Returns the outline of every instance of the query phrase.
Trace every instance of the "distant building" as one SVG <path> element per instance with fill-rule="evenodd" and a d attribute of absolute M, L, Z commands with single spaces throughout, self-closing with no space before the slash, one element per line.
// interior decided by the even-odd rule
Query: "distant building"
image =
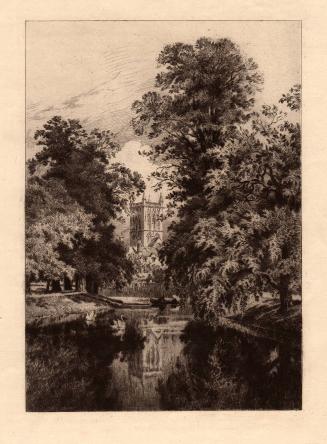
<path fill-rule="evenodd" d="M 150 200 L 146 200 L 144 193 L 141 202 L 131 204 L 130 227 L 130 246 L 138 249 L 152 247 L 163 241 L 163 210 L 164 210 L 162 193 L 160 196 L 158 202 L 151 202 Z"/>

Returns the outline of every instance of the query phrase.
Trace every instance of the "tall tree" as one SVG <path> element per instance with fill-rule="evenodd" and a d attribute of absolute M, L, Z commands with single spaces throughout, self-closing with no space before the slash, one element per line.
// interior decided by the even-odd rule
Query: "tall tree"
<path fill-rule="evenodd" d="M 189 235 L 202 216 L 207 214 L 210 209 L 207 187 L 207 176 L 209 171 L 221 168 L 221 161 L 211 153 L 214 146 L 222 146 L 235 134 L 238 125 L 248 121 L 253 110 L 255 94 L 263 80 L 256 63 L 242 53 L 239 47 L 228 39 L 213 40 L 206 38 L 201 38 L 193 45 L 178 43 L 164 47 L 157 60 L 163 69 L 156 77 L 155 90 L 149 92 L 133 104 L 134 115 L 133 124 L 136 135 L 146 135 L 150 140 L 150 149 L 142 152 L 157 165 L 154 175 L 160 188 L 163 184 L 170 190 L 168 197 L 171 206 L 177 208 L 178 219 L 172 226 L 169 232 L 169 237 L 161 254 L 162 259 L 169 264 L 168 270 L 175 278 L 176 284 L 185 289 L 193 285 L 197 264 L 202 263 L 205 255 Z"/>
<path fill-rule="evenodd" d="M 264 106 L 260 113 L 253 111 L 255 93 L 263 80 L 254 61 L 245 57 L 237 46 L 228 39 L 212 40 L 204 38 L 198 40 L 194 46 L 179 43 L 165 46 L 157 61 L 166 69 L 156 77 L 156 91 L 149 92 L 133 105 L 136 116 L 133 121 L 136 134 L 146 134 L 152 142 L 149 150 L 144 152 L 157 166 L 155 174 L 159 188 L 164 182 L 171 191 L 169 197 L 172 205 L 178 207 L 178 220 L 170 227 L 169 236 L 161 252 L 162 259 L 168 266 L 168 276 L 193 295 L 194 308 L 200 316 L 213 319 L 224 310 L 236 305 L 244 307 L 250 294 L 258 297 L 266 290 L 280 295 L 281 309 L 286 310 L 290 301 L 290 294 L 299 289 L 300 255 L 300 128 L 274 106 Z M 280 99 L 294 111 L 299 109 L 300 89 L 298 84 Z"/>
<path fill-rule="evenodd" d="M 248 119 L 254 103 L 254 95 L 262 81 L 262 77 L 258 71 L 256 63 L 250 58 L 245 57 L 237 46 L 228 39 L 213 40 L 201 37 L 194 45 L 179 43 L 165 46 L 158 58 L 158 63 L 165 69 L 156 76 L 156 90 L 146 93 L 141 100 L 134 103 L 133 108 L 136 115 L 132 122 L 137 135 L 146 134 L 152 142 L 149 150 L 143 152 L 158 166 L 154 174 L 159 186 L 165 183 L 171 191 L 169 197 L 173 205 L 177 205 L 187 210 L 189 203 L 193 203 L 191 209 L 203 207 L 202 197 L 205 185 L 204 177 L 215 161 L 208 150 L 215 145 L 221 145 L 235 129 L 235 125 Z"/>
<path fill-rule="evenodd" d="M 35 138 L 41 149 L 28 164 L 30 173 L 33 177 L 37 177 L 46 183 L 53 181 L 60 181 L 71 201 L 72 209 L 66 208 L 68 216 L 77 204 L 91 219 L 93 236 L 86 237 L 82 234 L 77 233 L 73 249 L 62 242 L 57 246 L 56 251 L 63 263 L 75 270 L 78 287 L 82 278 L 86 280 L 87 289 L 96 292 L 101 284 L 112 280 L 120 283 L 129 278 L 131 265 L 126 258 L 126 251 L 122 244 L 115 238 L 112 221 L 120 217 L 128 202 L 144 189 L 144 183 L 139 174 L 131 171 L 123 165 L 113 160 L 120 148 L 110 131 L 104 131 L 94 130 L 88 133 L 77 120 L 63 120 L 60 116 L 55 116 L 44 125 L 43 129 L 36 131 Z M 127 273 L 124 277 L 124 267 Z"/>
<path fill-rule="evenodd" d="M 212 154 L 223 167 L 209 171 L 206 178 L 209 210 L 206 216 L 202 216 L 194 227 L 190 235 L 191 240 L 202 253 L 202 262 L 198 260 L 195 265 L 195 271 L 198 290 L 195 294 L 195 307 L 200 314 L 209 318 L 214 318 L 225 310 L 241 305 L 243 309 L 251 295 L 259 298 L 266 290 L 279 296 L 281 311 L 286 311 L 290 304 L 292 293 L 300 292 L 301 272 L 301 164 L 300 158 L 301 146 L 300 125 L 286 120 L 286 114 L 278 110 L 277 106 L 263 106 L 261 113 L 255 113 L 250 125 L 240 126 L 235 136 L 222 147 L 218 146 L 212 149 Z M 293 88 L 285 100 L 293 110 L 299 109 L 299 104 L 291 93 L 299 88 Z"/>
<path fill-rule="evenodd" d="M 29 163 L 29 169 L 32 174 L 39 175 L 45 179 L 56 178 L 63 180 L 70 196 L 96 217 L 96 222 L 103 223 L 115 217 L 123 210 L 130 199 L 134 199 L 136 194 L 143 190 L 144 184 L 139 173 L 132 172 L 122 164 L 114 161 L 114 157 L 120 149 L 111 131 L 104 131 L 94 130 L 88 133 L 77 120 L 64 120 L 59 116 L 55 116 L 44 125 L 43 129 L 36 131 L 35 138 L 41 149 Z"/>

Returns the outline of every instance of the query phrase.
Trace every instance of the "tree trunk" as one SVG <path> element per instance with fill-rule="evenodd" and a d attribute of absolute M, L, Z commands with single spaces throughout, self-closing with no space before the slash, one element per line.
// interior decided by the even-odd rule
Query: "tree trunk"
<path fill-rule="evenodd" d="M 28 273 L 25 277 L 25 290 L 26 294 L 31 294 L 31 277 Z"/>
<path fill-rule="evenodd" d="M 50 291 L 51 280 L 49 279 L 47 279 L 46 284 L 46 293 L 49 293 Z"/>
<path fill-rule="evenodd" d="M 93 290 L 94 294 L 98 294 L 99 288 L 99 286 L 98 282 L 94 281 Z"/>
<path fill-rule="evenodd" d="M 64 277 L 64 290 L 72 290 L 72 283 L 70 278 L 66 275 Z"/>
<path fill-rule="evenodd" d="M 53 279 L 51 283 L 51 291 L 54 292 L 60 292 L 62 291 L 60 283 L 60 280 L 58 279 Z"/>
<path fill-rule="evenodd" d="M 79 276 L 79 275 L 76 274 L 75 277 L 75 291 L 80 291 L 81 289 L 81 280 Z"/>
<path fill-rule="evenodd" d="M 91 277 L 87 275 L 86 278 L 86 290 L 88 293 L 92 293 L 92 281 Z"/>
<path fill-rule="evenodd" d="M 81 277 L 80 280 L 80 291 L 85 291 L 86 289 L 86 281 L 84 277 Z"/>
<path fill-rule="evenodd" d="M 280 309 L 281 313 L 286 313 L 288 310 L 291 304 L 291 299 L 289 291 L 289 280 L 290 280 L 289 276 L 282 276 L 280 282 L 279 288 L 280 300 Z"/>
<path fill-rule="evenodd" d="M 90 276 L 86 276 L 86 291 L 89 293 L 94 294 L 98 294 L 98 290 L 99 286 L 97 282 Z"/>
<path fill-rule="evenodd" d="M 81 292 L 86 290 L 86 281 L 84 277 L 80 275 L 76 275 L 74 280 L 75 286 L 75 290 Z"/>

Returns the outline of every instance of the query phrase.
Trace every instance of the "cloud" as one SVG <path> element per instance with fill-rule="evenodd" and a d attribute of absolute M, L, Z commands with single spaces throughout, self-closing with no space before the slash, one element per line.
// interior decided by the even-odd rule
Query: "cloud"
<path fill-rule="evenodd" d="M 82 96 L 74 96 L 66 100 L 63 104 L 63 109 L 72 109 L 77 108 L 82 106 L 82 104 L 78 103 L 80 101 L 80 97 Z"/>
<path fill-rule="evenodd" d="M 63 108 L 61 109 L 72 109 L 80 107 L 84 105 L 84 103 L 80 103 L 81 99 L 85 98 L 99 94 L 101 90 L 100 86 L 104 85 L 102 84 L 99 85 L 87 91 L 71 97 L 65 101 L 63 103 Z"/>
<path fill-rule="evenodd" d="M 35 112 L 30 116 L 31 120 L 43 120 L 47 118 L 47 114 L 52 113 L 58 110 L 58 108 L 56 108 L 53 106 L 49 106 L 47 107 L 42 109 L 42 108 Z M 27 110 L 27 113 L 29 113 L 29 111 L 34 111 L 38 108 L 37 107 L 33 107 L 33 108 Z"/>
<path fill-rule="evenodd" d="M 139 151 L 148 148 L 147 146 L 142 146 L 140 141 L 135 140 L 131 140 L 124 144 L 120 152 L 116 155 L 116 160 L 123 163 L 132 170 L 137 170 L 143 177 L 146 180 L 154 170 L 154 165 L 144 156 L 138 154 Z"/>
<path fill-rule="evenodd" d="M 150 146 L 144 145 L 139 141 L 137 140 L 130 140 L 124 144 L 120 152 L 116 156 L 116 160 L 126 165 L 130 170 L 139 172 L 142 176 L 145 182 L 146 186 L 146 195 L 148 199 L 149 195 L 151 199 L 159 199 L 159 192 L 155 192 L 153 189 L 156 183 L 155 179 L 151 177 L 151 173 L 155 171 L 156 168 L 154 164 L 149 161 L 147 157 L 143 156 L 138 153 L 139 151 L 148 150 Z M 163 195 L 167 194 L 166 187 L 163 187 Z"/>

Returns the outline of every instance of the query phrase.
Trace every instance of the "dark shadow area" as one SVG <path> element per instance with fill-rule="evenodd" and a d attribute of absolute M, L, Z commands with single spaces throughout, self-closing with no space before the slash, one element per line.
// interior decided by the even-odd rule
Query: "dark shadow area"
<path fill-rule="evenodd" d="M 26 332 L 26 411 L 83 411 L 120 410 L 117 394 L 117 389 L 112 382 L 112 372 L 110 366 L 118 356 L 123 362 L 132 353 L 143 346 L 142 338 L 130 327 L 122 338 L 115 335 L 110 322 L 89 325 L 84 321 L 80 320 L 62 324 L 49 326 L 44 328 L 28 326 Z"/>
<path fill-rule="evenodd" d="M 99 314 L 94 322 L 81 319 L 50 326 L 31 325 L 26 328 L 26 407 L 28 411 L 68 411 L 171 410 L 212 410 L 255 409 L 280 410 L 301 408 L 301 351 L 288 344 L 280 344 L 274 341 L 252 337 L 225 327 L 213 328 L 200 321 L 187 321 L 186 315 L 165 311 L 144 310 L 126 311 Z"/>
<path fill-rule="evenodd" d="M 165 382 L 161 381 L 159 388 L 162 410 L 176 410 L 265 409 L 269 410 L 300 409 L 302 404 L 301 381 L 301 352 L 287 345 L 248 336 L 227 328 L 212 329 L 200 322 L 193 321 L 188 324 L 182 339 L 185 343 L 184 351 L 174 369 Z"/>

